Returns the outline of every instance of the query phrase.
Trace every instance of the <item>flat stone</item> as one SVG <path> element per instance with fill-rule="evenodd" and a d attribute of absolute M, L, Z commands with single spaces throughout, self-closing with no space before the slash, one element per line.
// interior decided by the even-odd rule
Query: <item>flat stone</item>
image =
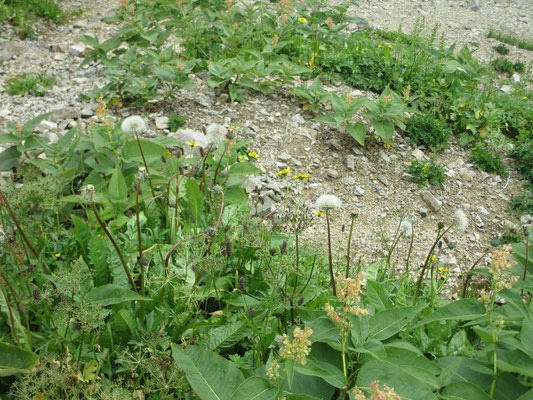
<path fill-rule="evenodd" d="M 378 155 L 380 159 L 387 163 L 391 162 L 390 161 L 390 157 L 382 150 L 381 150 Z"/>
<path fill-rule="evenodd" d="M 210 108 L 212 107 L 214 102 L 213 98 L 204 93 L 198 92 L 195 96 L 193 100 L 196 103 L 201 106 L 206 108 Z"/>
<path fill-rule="evenodd" d="M 327 176 L 331 178 L 335 179 L 339 178 L 339 173 L 334 169 L 328 169 L 327 172 Z"/>
<path fill-rule="evenodd" d="M 442 202 L 436 198 L 433 194 L 428 191 L 422 191 L 420 195 L 423 200 L 430 209 L 435 212 L 439 212 L 442 206 Z"/>
<path fill-rule="evenodd" d="M 483 206 L 479 206 L 478 208 L 478 212 L 479 212 L 485 216 L 490 216 L 490 212 L 484 207 Z"/>
<path fill-rule="evenodd" d="M 155 122 L 156 128 L 161 130 L 168 129 L 169 127 L 169 118 L 165 116 L 159 116 L 155 118 Z"/>
<path fill-rule="evenodd" d="M 325 143 L 327 146 L 334 150 L 341 151 L 344 149 L 341 143 L 338 139 L 334 138 L 327 140 Z"/>
<path fill-rule="evenodd" d="M 41 132 L 49 130 L 52 130 L 57 129 L 58 125 L 55 123 L 51 121 L 45 120 L 43 120 L 39 125 L 38 127 Z"/>
<path fill-rule="evenodd" d="M 428 210 L 426 208 L 422 207 L 419 209 L 419 213 L 422 218 L 425 218 L 428 214 Z"/>
<path fill-rule="evenodd" d="M 281 153 L 278 157 L 279 160 L 286 163 L 292 160 L 292 157 L 287 153 Z"/>
<path fill-rule="evenodd" d="M 292 116 L 292 121 L 297 124 L 302 124 L 306 122 L 306 120 L 304 118 L 301 114 L 296 114 Z"/>
<path fill-rule="evenodd" d="M 356 182 L 354 178 L 350 176 L 345 178 L 344 182 L 347 186 L 351 186 L 355 185 Z"/>
<path fill-rule="evenodd" d="M 354 191 L 354 194 L 357 196 L 363 196 L 365 191 L 364 190 L 362 187 L 356 187 Z"/>
<path fill-rule="evenodd" d="M 352 171 L 355 169 L 355 156 L 350 154 L 351 155 L 347 155 L 344 159 L 344 164 L 346 167 L 347 168 Z"/>
<path fill-rule="evenodd" d="M 419 161 L 424 159 L 425 157 L 425 155 L 423 151 L 419 149 L 416 149 L 412 151 L 411 155 Z"/>
<path fill-rule="evenodd" d="M 79 110 L 73 107 L 65 107 L 56 111 L 51 118 L 55 122 L 63 120 L 72 119 L 76 119 L 80 118 L 81 114 Z"/>
<path fill-rule="evenodd" d="M 12 58 L 21 54 L 23 50 L 11 43 L 10 41 L 6 40 L 0 39 L 0 64 L 4 63 L 4 62 L 9 60 Z"/>
<path fill-rule="evenodd" d="M 518 73 L 514 73 L 511 77 L 511 82 L 515 83 L 519 83 L 521 80 L 521 78 L 519 74 Z"/>
<path fill-rule="evenodd" d="M 420 180 L 419 178 L 412 175 L 408 173 L 404 172 L 402 175 L 401 179 L 410 182 L 418 183 Z"/>
<path fill-rule="evenodd" d="M 71 46 L 70 46 L 67 51 L 69 54 L 75 57 L 84 57 L 86 47 L 82 44 L 75 44 Z"/>
<path fill-rule="evenodd" d="M 377 177 L 378 181 L 382 183 L 383 185 L 387 187 L 388 185 L 389 187 L 389 183 L 387 177 L 384 175 L 380 175 L 378 176 Z"/>

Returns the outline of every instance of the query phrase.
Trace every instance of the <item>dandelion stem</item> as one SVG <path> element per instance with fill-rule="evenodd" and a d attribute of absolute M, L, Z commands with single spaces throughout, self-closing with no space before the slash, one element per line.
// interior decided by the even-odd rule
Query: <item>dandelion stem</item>
<path fill-rule="evenodd" d="M 116 251 L 119 256 L 122 263 L 123 267 L 133 291 L 138 293 L 135 283 L 132 277 L 128 267 L 125 261 L 121 251 L 116 242 L 104 223 L 101 219 L 97 211 L 95 204 L 91 203 L 92 208 L 95 215 L 100 225 L 103 229 L 106 234 L 111 241 Z"/>
<path fill-rule="evenodd" d="M 354 224 L 356 220 L 358 216 L 359 215 L 355 213 L 351 215 L 351 224 L 348 238 L 347 249 L 347 257 L 346 255 L 347 261 L 345 275 L 346 279 L 347 278 L 349 277 L 350 263 L 350 257 L 351 243 Z"/>
<path fill-rule="evenodd" d="M 331 243 L 330 223 L 329 216 L 329 209 L 326 209 L 325 213 L 326 213 L 327 228 L 328 234 L 328 248 L 329 262 L 330 280 L 331 286 L 332 284 L 333 295 L 336 296 L 336 291 L 335 280 L 333 270 L 332 254 Z"/>

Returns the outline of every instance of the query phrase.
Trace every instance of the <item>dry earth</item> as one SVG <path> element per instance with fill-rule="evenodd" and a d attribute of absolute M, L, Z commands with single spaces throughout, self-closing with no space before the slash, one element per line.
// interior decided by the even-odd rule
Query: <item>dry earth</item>
<path fill-rule="evenodd" d="M 507 180 L 481 172 L 468 162 L 468 153 L 455 144 L 437 156 L 413 145 L 399 133 L 395 139 L 397 144 L 390 150 L 375 143 L 361 149 L 346 133 L 318 123 L 298 106 L 286 88 L 267 96 L 251 93 L 244 103 L 228 103 L 226 98 L 217 96 L 208 88 L 205 73 L 194 76 L 198 88 L 183 93 L 176 102 L 154 112 L 122 108 L 114 115 L 118 118 L 140 113 L 152 124 L 148 135 L 174 135 L 165 128 L 168 113 L 187 116 L 187 128 L 199 131 L 233 128 L 241 137 L 252 138 L 249 148 L 260 155 L 256 163 L 265 173 L 249 181 L 250 201 L 262 215 L 279 207 L 289 180 L 290 198 L 297 199 L 300 193 L 300 184 L 290 177 L 277 176 L 277 172 L 288 167 L 295 173 L 311 174 L 311 178 L 304 183 L 302 197 L 311 208 L 319 195 L 331 192 L 341 198 L 344 207 L 333 212 L 334 239 L 340 255 L 345 253 L 346 235 L 340 228 L 349 224 L 352 212 L 358 214 L 352 242 L 352 255 L 366 265 L 380 258 L 383 250 L 379 237 L 383 231 L 389 238 L 394 234 L 401 216 L 409 215 L 416 220 L 413 265 L 421 263 L 435 236 L 437 222 L 449 222 L 455 209 L 462 208 L 471 222 L 465 232 L 449 231 L 448 239 L 458 244 L 454 250 L 443 249 L 440 255 L 440 264 L 449 270 L 446 295 L 451 295 L 458 282 L 458 274 L 471 266 L 489 245 L 492 238 L 503 232 L 506 227 L 518 227 L 519 221 L 507 212 L 507 203 L 521 188 L 513 172 Z M 7 120 L 21 123 L 41 113 L 58 110 L 54 117 L 40 126 L 40 133 L 55 141 L 64 133 L 69 124 L 86 122 L 94 117 L 95 104 L 79 103 L 78 94 L 104 82 L 99 73 L 102 68 L 96 64 L 77 69 L 84 50 L 74 39 L 84 34 L 97 35 L 101 38 L 109 37 L 115 28 L 102 23 L 101 18 L 115 13 L 119 2 L 106 0 L 82 1 L 58 1 L 65 9 L 74 10 L 80 7 L 85 11 L 70 24 L 57 27 L 43 22 L 35 26 L 39 41 L 12 40 L 9 26 L 0 26 L 0 102 L 0 129 Z M 365 17 L 371 26 L 409 31 L 424 17 L 427 33 L 437 23 L 448 41 L 456 41 L 461 44 L 475 42 L 479 44 L 478 54 L 485 62 L 495 55 L 492 49 L 496 42 L 484 36 L 489 27 L 503 28 L 533 40 L 533 9 L 529 0 L 481 0 L 475 4 L 462 0 L 360 0 L 359 7 L 350 7 L 351 14 Z M 57 82 L 47 97 L 9 96 L 5 90 L 7 79 L 20 73 L 45 70 L 57 76 Z M 420 189 L 417 185 L 402 178 L 404 170 L 414 158 L 427 159 L 432 158 L 444 165 L 449 176 L 443 188 Z M 393 259 L 400 270 L 404 264 L 409 241 L 401 239 Z M 511 47 L 511 58 L 531 63 L 533 52 Z M 356 91 L 343 85 L 331 85 L 328 90 L 340 92 L 354 91 L 354 96 L 376 97 L 373 93 Z M 317 224 L 319 245 L 325 244 L 325 225 L 323 220 Z M 421 196 L 430 193 L 441 205 L 433 210 Z M 315 228 L 306 231 L 308 237 L 314 237 Z M 285 201 L 284 206 L 291 207 L 291 202 Z"/>

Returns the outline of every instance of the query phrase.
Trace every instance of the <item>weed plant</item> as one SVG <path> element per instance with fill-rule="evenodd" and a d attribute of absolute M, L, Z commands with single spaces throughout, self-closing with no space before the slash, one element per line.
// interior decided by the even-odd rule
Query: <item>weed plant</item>
<path fill-rule="evenodd" d="M 445 171 L 443 166 L 439 164 L 432 161 L 425 161 L 413 160 L 410 165 L 406 172 L 418 179 L 419 183 L 419 187 L 425 187 L 428 183 L 434 186 L 440 186 L 444 184 L 446 177 Z"/>
<path fill-rule="evenodd" d="M 12 78 L 7 81 L 7 92 L 11 95 L 23 95 L 29 92 L 32 95 L 41 97 L 46 94 L 46 90 L 52 88 L 56 81 L 55 76 L 44 73 L 27 73 Z"/>
<path fill-rule="evenodd" d="M 514 63 L 505 58 L 499 57 L 491 61 L 491 65 L 499 72 L 504 72 L 510 75 L 516 72 L 521 73 L 525 71 L 525 66 L 522 62 L 518 61 L 514 62 Z"/>
<path fill-rule="evenodd" d="M 495 30 L 496 29 L 490 29 L 486 36 L 489 38 L 493 38 L 501 42 L 520 48 L 528 50 L 533 50 L 533 41 L 526 38 L 519 38 L 514 35 Z"/>
<path fill-rule="evenodd" d="M 444 121 L 437 119 L 432 114 L 427 114 L 423 115 L 410 117 L 407 121 L 405 130 L 409 137 L 414 143 L 423 145 L 433 151 L 438 151 L 448 146 L 452 133 L 450 128 Z"/>
<path fill-rule="evenodd" d="M 500 54 L 505 55 L 509 54 L 510 52 L 509 48 L 502 43 L 501 43 L 496 46 L 493 47 L 496 52 Z"/>

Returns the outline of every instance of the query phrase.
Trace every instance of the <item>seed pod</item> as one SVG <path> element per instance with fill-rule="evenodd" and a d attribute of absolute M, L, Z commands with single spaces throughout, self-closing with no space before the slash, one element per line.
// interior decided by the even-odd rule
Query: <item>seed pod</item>
<path fill-rule="evenodd" d="M 38 288 L 34 288 L 33 291 L 33 296 L 34 300 L 38 301 L 39 299 L 40 301 L 41 295 L 40 290 Z"/>
<path fill-rule="evenodd" d="M 225 243 L 225 254 L 228 258 L 232 256 L 232 247 L 231 240 L 228 238 L 226 238 Z"/>
<path fill-rule="evenodd" d="M 246 282 L 244 278 L 245 277 L 240 277 L 238 283 L 239 289 L 242 291 L 244 291 L 246 287 Z"/>
<path fill-rule="evenodd" d="M 283 241 L 280 251 L 280 254 L 283 255 L 286 253 L 287 247 L 287 241 Z"/>

